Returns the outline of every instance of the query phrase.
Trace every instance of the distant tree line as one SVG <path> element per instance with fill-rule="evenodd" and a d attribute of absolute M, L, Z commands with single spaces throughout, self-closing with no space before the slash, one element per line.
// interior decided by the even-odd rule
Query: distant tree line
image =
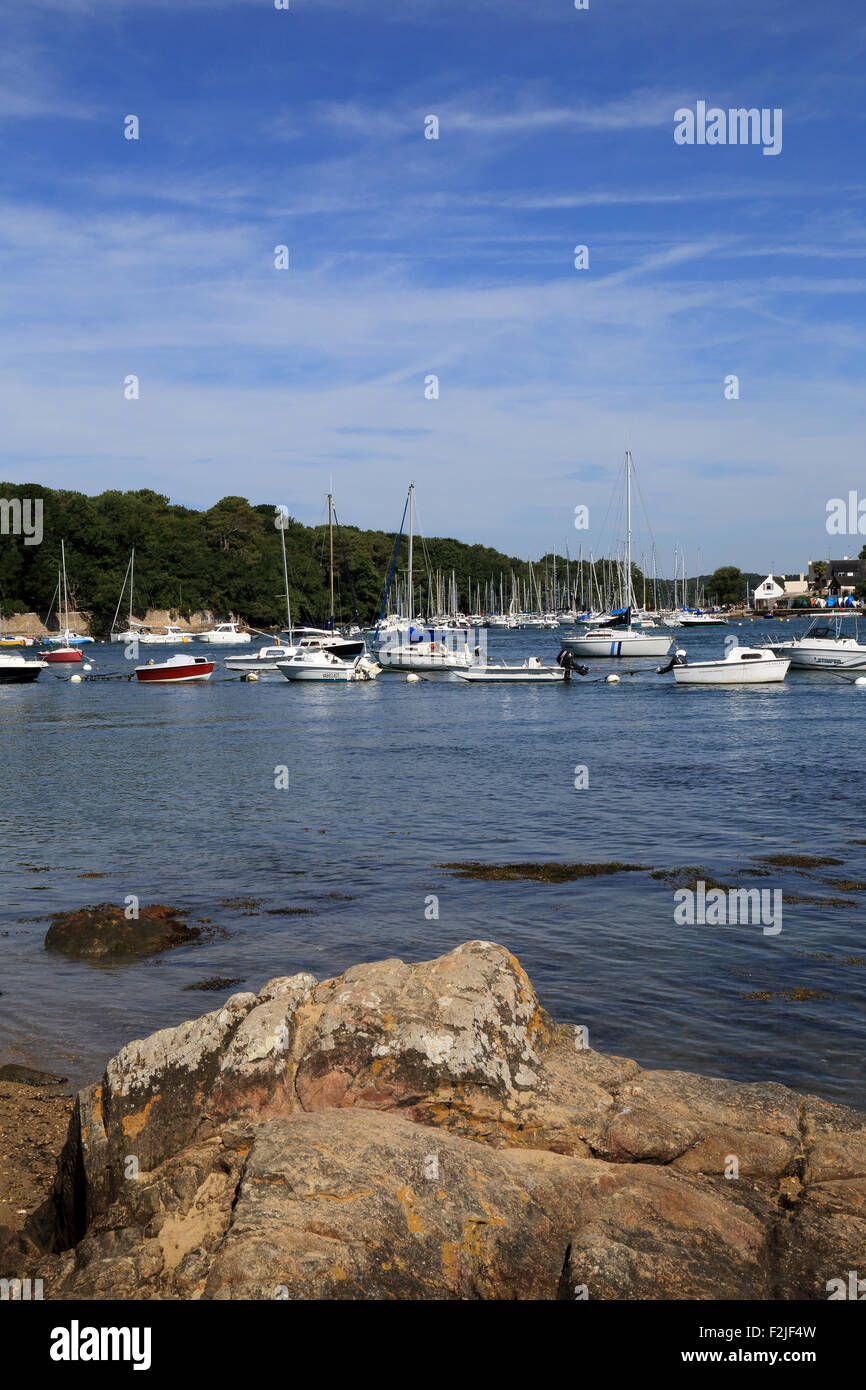
<path fill-rule="evenodd" d="M 95 496 L 33 484 L 0 483 L 0 497 L 43 500 L 43 539 L 40 545 L 25 545 L 20 536 L 0 535 L 0 612 L 7 615 L 32 611 L 47 618 L 57 582 L 61 538 L 65 546 L 72 607 L 89 614 L 94 633 L 107 633 L 114 615 L 132 546 L 136 548 L 133 612 L 141 619 L 148 609 L 164 609 L 182 616 L 208 609 L 220 617 L 238 613 L 254 627 L 272 628 L 285 620 L 280 542 L 273 506 L 230 495 L 203 511 L 172 504 L 169 498 L 147 489 L 131 491 L 110 490 Z M 338 517 L 334 532 L 335 616 L 338 622 L 372 623 L 378 615 L 394 550 L 395 534 L 344 524 Z M 506 608 L 510 600 L 512 575 L 518 579 L 521 603 L 529 577 L 528 562 L 489 547 L 448 538 L 424 538 L 415 544 L 415 592 L 426 583 L 426 569 L 443 574 L 442 598 L 453 572 L 464 611 L 471 579 L 473 600 L 490 580 L 497 592 L 502 577 Z M 288 516 L 285 535 L 293 620 L 321 624 L 330 616 L 328 525 L 308 526 Z M 723 567 L 700 581 L 707 602 L 738 603 L 762 576 L 745 574 L 733 567 Z M 565 565 L 563 556 L 550 554 L 534 562 L 534 592 L 551 600 L 555 562 L 560 598 L 564 601 Z M 407 564 L 407 538 L 402 537 L 394 568 L 404 578 Z M 643 600 L 643 574 L 635 565 L 632 580 L 638 604 Z M 659 579 L 659 599 L 666 605 L 672 596 L 672 581 Z M 578 565 L 570 561 L 571 588 L 578 586 Z M 652 578 L 646 577 L 646 601 L 653 603 Z M 584 562 L 585 592 L 589 595 L 588 562 Z M 599 581 L 604 561 L 594 564 Z M 689 579 L 690 603 L 695 584 Z M 126 597 L 120 617 L 129 609 Z"/>
<path fill-rule="evenodd" d="M 134 616 L 142 617 L 149 608 L 166 609 L 184 616 L 201 610 L 242 615 L 252 626 L 267 628 L 286 621 L 280 541 L 273 506 L 229 495 L 204 512 L 172 504 L 169 498 L 150 490 L 110 491 L 94 496 L 32 484 L 0 483 L 0 496 L 43 500 L 43 539 L 40 545 L 25 545 L 21 536 L 0 535 L 0 608 L 5 615 L 33 611 L 46 618 L 56 586 L 60 561 L 60 541 L 64 540 L 72 606 L 91 615 L 93 632 L 108 632 L 114 614 L 133 544 L 135 548 Z M 378 614 L 394 549 L 395 535 L 343 524 L 339 517 L 334 529 L 335 613 L 338 622 L 372 622 Z M 285 536 L 293 621 L 323 623 L 330 614 L 328 525 L 309 527 L 289 516 Z M 425 561 L 450 579 L 453 570 L 464 604 L 471 577 L 472 587 L 514 573 L 525 579 L 527 563 L 488 547 L 445 538 L 426 538 L 415 546 L 415 587 L 424 580 Z M 397 555 L 396 570 L 406 571 L 408 546 L 404 535 Z"/>

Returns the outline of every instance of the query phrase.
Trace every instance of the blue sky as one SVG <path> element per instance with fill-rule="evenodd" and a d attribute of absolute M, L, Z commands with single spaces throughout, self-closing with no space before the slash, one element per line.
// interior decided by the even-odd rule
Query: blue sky
<path fill-rule="evenodd" d="M 415 480 L 422 528 L 526 555 L 581 542 L 598 553 L 620 538 L 602 525 L 627 446 L 633 451 L 663 571 L 671 571 L 675 544 L 704 564 L 799 571 L 810 557 L 858 552 L 866 537 L 827 537 L 826 500 L 866 486 L 863 464 L 866 254 L 866 9 L 856 0 L 732 0 L 712 8 L 684 0 L 592 0 L 586 12 L 560 0 L 294 0 L 286 13 L 267 0 L 19 0 L 1 4 L 0 129 L 4 175 L 0 199 L 1 476 L 89 491 L 150 486 L 187 505 L 206 506 L 228 492 L 285 504 L 303 521 L 320 521 L 331 478 L 341 521 L 394 528 L 409 480 Z M 753 146 L 677 146 L 673 112 L 702 100 L 719 107 L 782 108 L 783 149 L 774 157 Z M 575 505 L 590 506 L 590 531 L 572 529 Z M 140 117 L 140 140 L 122 138 L 127 114 Z M 289 245 L 290 270 L 274 269 L 275 245 Z M 123 399 L 126 375 L 140 377 L 140 400 Z M 574 245 L 589 246 L 589 269 L 574 270 Z M 439 376 L 440 399 L 425 400 L 424 378 Z M 439 116 L 440 139 L 423 138 L 428 114 Z M 724 399 L 727 375 L 739 376 L 739 400 Z"/>

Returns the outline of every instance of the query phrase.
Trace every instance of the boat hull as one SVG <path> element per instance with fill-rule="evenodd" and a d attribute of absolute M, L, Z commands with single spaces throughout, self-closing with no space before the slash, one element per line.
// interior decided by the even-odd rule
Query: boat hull
<path fill-rule="evenodd" d="M 289 663 L 284 663 L 279 668 L 281 674 L 288 680 L 294 682 L 344 682 L 351 681 L 354 676 L 354 666 L 349 666 L 342 668 L 335 667 L 328 669 L 317 667 L 293 666 Z"/>
<path fill-rule="evenodd" d="M 82 659 L 82 654 L 79 649 L 71 648 L 60 648 L 52 650 L 46 653 L 42 659 L 48 664 L 81 663 Z"/>
<path fill-rule="evenodd" d="M 0 662 L 0 684 L 12 684 L 29 683 L 37 679 L 44 668 L 45 662 L 28 662 L 17 665 L 6 665 Z"/>
<path fill-rule="evenodd" d="M 476 667 L 466 670 L 458 670 L 453 673 L 460 679 L 472 683 L 511 683 L 556 684 L 564 682 L 567 674 L 565 668 L 548 668 L 536 669 L 497 667 Z"/>
<path fill-rule="evenodd" d="M 775 659 L 751 664 L 722 661 L 679 666 L 674 667 L 673 672 L 676 684 L 681 685 L 727 686 L 778 683 L 784 681 L 790 664 L 787 659 Z"/>
<path fill-rule="evenodd" d="M 416 671 L 424 672 L 445 671 L 455 671 L 460 672 L 470 668 L 473 663 L 471 657 L 457 652 L 419 652 L 406 648 L 391 650 L 381 649 L 376 652 L 376 659 L 383 670 Z"/>
<path fill-rule="evenodd" d="M 179 659 L 169 662 L 144 666 L 135 668 L 135 674 L 139 682 L 149 684 L 201 683 L 210 679 L 214 668 L 214 662 L 199 658 L 200 659 L 187 661 Z"/>
<path fill-rule="evenodd" d="M 198 634 L 199 640 L 211 645 L 235 646 L 249 644 L 252 640 L 251 633 L 242 631 L 228 632 L 211 631 Z"/>
<path fill-rule="evenodd" d="M 624 631 L 620 637 L 613 629 L 610 633 L 596 636 L 588 635 L 562 639 L 562 647 L 576 656 L 601 658 L 644 657 L 656 658 L 668 654 L 674 638 L 669 634 L 646 636 L 640 633 Z"/>
<path fill-rule="evenodd" d="M 793 644 L 772 644 L 771 649 L 776 655 L 788 658 L 793 666 L 800 669 L 854 669 L 861 668 L 866 672 L 866 648 L 848 648 L 830 643 L 825 645 L 801 647 Z"/>

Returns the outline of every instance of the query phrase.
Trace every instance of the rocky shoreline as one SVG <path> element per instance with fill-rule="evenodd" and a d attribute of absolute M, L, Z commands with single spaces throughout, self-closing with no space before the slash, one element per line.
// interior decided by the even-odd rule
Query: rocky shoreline
<path fill-rule="evenodd" d="M 306 973 L 273 979 L 258 993 L 237 993 L 211 1013 L 129 1044 L 110 1061 L 100 1081 L 78 1093 L 51 1193 L 23 1221 L 0 1229 L 0 1277 L 43 1278 L 45 1299 L 827 1299 L 827 1285 L 858 1265 L 866 1248 L 866 1115 L 772 1084 L 743 1084 L 684 1073 L 642 1069 L 637 1062 L 592 1051 L 580 1031 L 549 1019 L 516 958 L 501 946 L 474 940 L 435 960 L 409 965 L 395 959 L 357 966 L 322 983 Z"/>

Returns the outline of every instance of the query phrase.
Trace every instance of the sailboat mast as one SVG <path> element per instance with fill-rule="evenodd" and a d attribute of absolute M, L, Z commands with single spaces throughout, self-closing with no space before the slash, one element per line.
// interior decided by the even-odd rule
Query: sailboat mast
<path fill-rule="evenodd" d="M 285 525 L 287 518 L 285 514 L 281 513 L 280 519 L 281 523 L 280 528 L 282 561 L 284 577 L 284 584 L 287 618 L 287 623 L 290 643 L 293 644 L 293 635 L 289 591 L 285 542 Z"/>
<path fill-rule="evenodd" d="M 129 626 L 128 630 L 132 632 L 133 608 L 133 594 L 134 572 L 134 560 L 135 548 L 133 544 L 131 553 L 130 566 L 130 583 L 129 606 Z"/>
<path fill-rule="evenodd" d="M 330 595 L 329 628 L 334 629 L 334 574 L 333 551 L 333 514 L 332 495 L 329 491 L 328 498 L 329 530 L 329 571 Z"/>
<path fill-rule="evenodd" d="M 632 536 L 631 519 L 631 453 L 627 449 L 626 454 L 627 478 L 627 558 L 626 607 L 631 609 L 632 599 L 631 540 Z"/>
<path fill-rule="evenodd" d="M 65 633 L 68 635 L 69 627 L 68 593 L 65 564 L 65 542 L 61 539 L 61 566 L 63 590 L 64 628 Z"/>
<path fill-rule="evenodd" d="M 409 607 L 408 618 L 411 625 L 412 619 L 413 595 L 413 537 L 414 515 L 414 484 L 409 485 L 409 522 L 408 545 L 408 581 L 407 585 L 409 600 Z"/>

